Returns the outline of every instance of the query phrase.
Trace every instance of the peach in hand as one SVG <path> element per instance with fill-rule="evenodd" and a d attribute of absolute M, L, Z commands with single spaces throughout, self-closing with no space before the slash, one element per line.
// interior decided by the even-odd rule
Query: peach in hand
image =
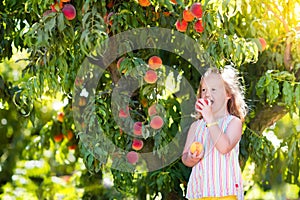
<path fill-rule="evenodd" d="M 205 103 L 208 105 L 209 102 L 208 99 L 204 99 Z"/>
<path fill-rule="evenodd" d="M 209 103 L 208 99 L 204 99 L 205 104 L 208 105 Z M 196 108 L 201 109 L 199 110 L 203 110 L 197 105 L 196 103 Z M 203 106 L 203 102 L 202 104 L 200 100 L 199 102 L 200 98 L 199 100 L 198 98 L 198 103 L 201 103 Z"/>
<path fill-rule="evenodd" d="M 193 154 L 196 152 L 197 157 L 199 154 L 200 156 L 200 154 L 203 150 L 203 145 L 199 142 L 196 141 L 195 143 L 194 141 L 190 147 L 190 152 Z"/>

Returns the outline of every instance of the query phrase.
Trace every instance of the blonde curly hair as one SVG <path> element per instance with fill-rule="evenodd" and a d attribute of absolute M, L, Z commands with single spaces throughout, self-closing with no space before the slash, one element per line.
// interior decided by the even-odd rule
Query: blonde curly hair
<path fill-rule="evenodd" d="M 201 86 L 204 78 L 213 73 L 216 74 L 220 74 L 220 75 L 223 80 L 225 85 L 225 89 L 228 95 L 232 96 L 231 97 L 228 101 L 227 106 L 228 112 L 233 115 L 237 117 L 243 122 L 248 111 L 248 108 L 245 101 L 244 92 L 245 92 L 244 88 L 241 83 L 241 77 L 238 76 L 238 71 L 230 65 L 227 65 L 222 68 L 219 69 L 215 67 L 209 68 L 208 69 L 201 78 L 200 83 L 197 94 L 197 97 L 200 98 L 201 92 Z"/>

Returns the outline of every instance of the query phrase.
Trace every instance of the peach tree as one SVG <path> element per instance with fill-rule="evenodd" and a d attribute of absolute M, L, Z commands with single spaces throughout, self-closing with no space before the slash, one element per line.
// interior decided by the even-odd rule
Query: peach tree
<path fill-rule="evenodd" d="M 19 83 L 10 83 L 1 77 L 1 102 L 12 102 L 24 117 L 29 117 L 33 124 L 38 116 L 36 102 L 44 100 L 46 96 L 59 97 L 65 104 L 61 114 L 53 113 L 55 117 L 47 119 L 38 130 L 40 144 L 45 148 L 38 148 L 29 140 L 26 150 L 30 152 L 43 151 L 49 147 L 51 141 L 60 142 L 66 137 L 65 147 L 76 151 L 76 158 L 82 158 L 88 171 L 95 175 L 99 174 L 106 166 L 110 168 L 114 178 L 114 186 L 128 196 L 138 196 L 143 199 L 148 194 L 153 197 L 163 194 L 163 198 L 183 197 L 190 170 L 181 163 L 180 156 L 188 127 L 192 121 L 193 104 L 200 77 L 205 68 L 212 65 L 219 67 L 230 64 L 239 70 L 246 89 L 247 102 L 250 109 L 244 127 L 244 132 L 240 149 L 240 163 L 244 170 L 251 162 L 257 167 L 251 177 L 255 182 L 244 187 L 246 192 L 255 184 L 268 191 L 275 185 L 287 183 L 294 184 L 299 188 L 299 118 L 300 96 L 299 75 L 300 35 L 299 16 L 295 8 L 299 7 L 298 1 L 262 1 L 238 1 L 128 0 L 124 1 L 110 0 L 102 1 L 90 0 L 72 1 L 68 0 L 54 1 L 28 0 L 30 1 L 3 1 L 4 5 L 0 9 L 1 19 L 1 60 L 9 58 L 13 55 L 13 46 L 20 50 L 26 49 L 28 53 L 27 63 L 23 68 L 23 80 Z M 279 148 L 267 139 L 271 133 L 281 140 Z"/>

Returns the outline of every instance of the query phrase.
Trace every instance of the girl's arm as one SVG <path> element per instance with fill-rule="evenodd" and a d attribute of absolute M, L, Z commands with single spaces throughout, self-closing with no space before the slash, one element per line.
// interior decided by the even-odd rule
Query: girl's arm
<path fill-rule="evenodd" d="M 209 131 L 209 133 L 212 139 L 215 146 L 218 150 L 220 153 L 225 154 L 231 151 L 236 145 L 240 139 L 242 134 L 242 123 L 240 119 L 236 117 L 234 117 L 230 122 L 226 130 L 225 134 L 218 125 L 215 125 L 208 127 Z"/>
<path fill-rule="evenodd" d="M 193 155 L 190 151 L 190 147 L 193 142 L 194 142 L 195 138 L 195 134 L 197 127 L 197 122 L 193 122 L 191 125 L 190 129 L 189 129 L 185 145 L 182 155 L 182 161 L 186 166 L 191 167 L 192 167 L 200 161 L 204 154 L 204 149 L 198 156 L 196 151 Z"/>

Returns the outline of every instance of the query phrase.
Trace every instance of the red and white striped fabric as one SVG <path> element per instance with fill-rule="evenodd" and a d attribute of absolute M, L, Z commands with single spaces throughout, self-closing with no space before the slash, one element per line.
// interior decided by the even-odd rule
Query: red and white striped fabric
<path fill-rule="evenodd" d="M 228 154 L 223 154 L 218 151 L 212 141 L 204 120 L 198 120 L 198 126 L 195 137 L 196 141 L 201 142 L 204 146 L 205 154 L 202 160 L 193 167 L 189 180 L 188 184 L 186 197 L 189 199 L 192 199 L 204 197 L 219 197 L 223 196 L 236 195 L 239 200 L 244 200 L 243 190 L 242 179 L 241 171 L 238 158 L 239 152 L 239 142 Z M 225 134 L 227 126 L 233 117 L 232 115 L 227 115 L 227 116 L 219 120 L 218 124 Z"/>

